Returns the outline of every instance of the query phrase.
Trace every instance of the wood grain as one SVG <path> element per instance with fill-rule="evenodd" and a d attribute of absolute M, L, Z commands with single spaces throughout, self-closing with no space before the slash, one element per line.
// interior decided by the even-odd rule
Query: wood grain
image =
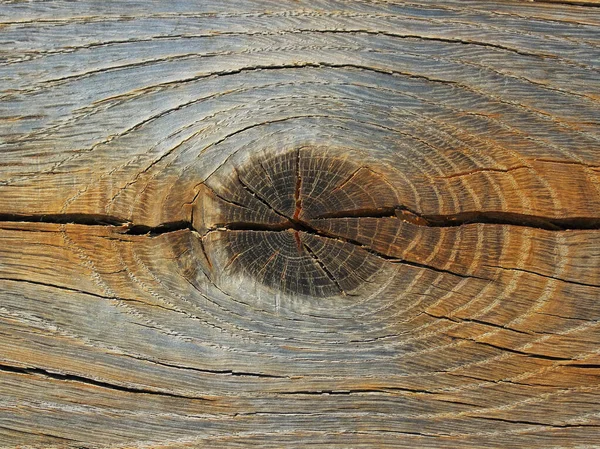
<path fill-rule="evenodd" d="M 53 1 L 2 1 L 0 8 L 0 448 L 160 448 L 225 447 L 600 448 L 600 12 L 595 1 L 524 2 L 438 1 L 234 1 Z M 285 264 L 300 257 L 307 267 L 288 271 Z"/>

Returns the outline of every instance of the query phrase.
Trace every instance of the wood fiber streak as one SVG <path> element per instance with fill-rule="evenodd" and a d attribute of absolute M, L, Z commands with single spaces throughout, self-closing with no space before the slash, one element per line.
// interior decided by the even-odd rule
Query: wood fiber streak
<path fill-rule="evenodd" d="M 451 448 L 600 448 L 600 11 L 598 1 L 348 1 L 344 0 L 152 1 L 2 1 L 0 10 L 0 448 L 194 448 L 198 447 Z"/>

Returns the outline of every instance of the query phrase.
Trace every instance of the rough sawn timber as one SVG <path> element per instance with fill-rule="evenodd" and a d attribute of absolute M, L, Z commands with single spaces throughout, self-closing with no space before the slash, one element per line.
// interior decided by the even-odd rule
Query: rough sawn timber
<path fill-rule="evenodd" d="M 0 446 L 47 448 L 339 447 L 458 448 L 600 448 L 600 12 L 597 2 L 345 1 L 53 1 L 1 2 L 0 8 Z M 224 202 L 221 175 L 300 147 L 330 149 L 373 173 L 384 172 L 398 202 L 369 213 L 330 213 L 311 228 L 296 222 L 279 231 L 219 222 L 221 209 L 199 211 L 208 198 L 251 211 L 249 205 Z M 321 297 L 289 294 L 236 267 L 233 258 L 215 273 L 213 239 L 254 232 L 284 232 L 303 251 L 300 232 L 328 247 L 350 245 L 380 266 L 383 278 L 361 278 L 367 287 L 355 294 Z M 304 257 L 336 284 L 336 273 L 311 251 Z M 205 231 L 195 223 L 216 219 Z M 356 170 L 335 191 L 351 183 Z"/>

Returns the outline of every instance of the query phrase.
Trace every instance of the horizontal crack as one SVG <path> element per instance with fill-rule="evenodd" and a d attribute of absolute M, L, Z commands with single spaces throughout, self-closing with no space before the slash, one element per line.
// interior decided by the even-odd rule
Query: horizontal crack
<path fill-rule="evenodd" d="M 600 230 L 600 217 L 577 217 L 551 218 L 532 215 L 508 212 L 479 212 L 475 211 L 444 215 L 419 213 L 404 206 L 395 206 L 391 207 L 369 208 L 325 213 L 312 218 L 312 220 L 327 219 L 362 218 L 391 218 L 398 217 L 420 226 L 437 227 L 455 227 L 470 224 L 491 224 L 527 227 L 554 231 L 575 230 Z M 76 213 L 72 214 L 0 214 L 0 222 L 17 222 L 59 224 L 72 224 L 94 226 L 127 226 L 126 234 L 135 235 L 143 235 L 147 234 L 156 235 L 180 230 L 193 229 L 192 223 L 185 221 L 166 222 L 155 226 L 136 224 L 124 219 L 109 215 Z M 309 224 L 302 220 L 291 218 L 279 213 L 290 222 L 272 225 L 259 223 L 243 222 L 225 224 L 221 226 L 234 230 L 283 230 L 288 229 L 301 230 L 306 232 L 315 231 Z"/>
<path fill-rule="evenodd" d="M 432 314 L 426 311 L 423 311 L 424 314 L 436 319 L 441 319 L 451 321 L 457 323 L 473 323 L 496 328 L 501 330 L 505 330 L 527 335 L 531 335 L 533 332 L 526 332 L 505 326 L 487 321 L 471 318 L 465 318 L 446 316 L 441 316 Z"/>
<path fill-rule="evenodd" d="M 314 217 L 315 221 L 317 219 L 348 218 L 378 218 L 395 217 L 396 213 L 397 207 L 382 207 L 380 208 L 364 208 L 348 211 L 341 211 L 325 213 Z"/>
<path fill-rule="evenodd" d="M 392 386 L 382 386 L 378 388 L 341 389 L 337 390 L 328 389 L 310 390 L 303 390 L 283 391 L 277 392 L 277 394 L 284 395 L 340 395 L 363 394 L 391 394 L 395 392 L 399 392 L 411 394 L 436 395 L 437 393 L 429 390 L 398 387 Z"/>
<path fill-rule="evenodd" d="M 468 274 L 463 274 L 412 261 L 390 256 L 384 253 L 375 250 L 367 246 L 356 240 L 313 228 L 304 222 L 299 220 L 290 220 L 289 222 L 280 224 L 272 224 L 238 223 L 230 225 L 225 225 L 208 230 L 204 235 L 217 231 L 241 231 L 264 232 L 286 232 L 291 230 L 303 232 L 323 238 L 351 244 L 360 248 L 372 255 L 388 262 L 406 265 L 464 278 L 480 279 L 486 281 L 491 281 L 491 279 Z M 314 259 L 314 254 L 304 245 L 303 246 Z M 330 273 L 326 271 L 329 277 L 332 277 Z M 338 286 L 343 294 L 343 289 Z M 318 264 L 323 268 L 322 263 Z"/>
<path fill-rule="evenodd" d="M 437 227 L 446 227 L 459 226 L 467 224 L 489 224 L 506 225 L 535 228 L 553 231 L 574 230 L 600 230 L 600 217 L 579 217 L 551 218 L 532 215 L 508 212 L 464 212 L 451 215 L 432 215 L 418 214 L 412 211 L 411 212 L 427 221 L 428 226 Z"/>
<path fill-rule="evenodd" d="M 551 275 L 540 273 L 535 271 L 518 268 L 510 267 L 506 267 L 495 265 L 485 265 L 483 266 L 501 270 L 506 271 L 512 271 L 531 274 L 537 276 L 569 284 L 577 285 L 586 287 L 599 288 L 600 285 L 581 282 L 576 281 L 557 277 Z"/>
<path fill-rule="evenodd" d="M 565 367 L 569 367 L 585 369 L 596 369 L 600 370 L 600 364 L 580 363 L 571 363 L 567 364 L 563 364 L 562 366 Z"/>
<path fill-rule="evenodd" d="M 300 231 L 312 234 L 318 234 L 322 236 L 326 236 L 325 234 L 311 227 L 305 223 L 299 220 L 288 219 L 288 222 L 278 223 L 264 223 L 242 222 L 236 222 L 219 224 L 214 226 L 206 232 L 218 230 L 247 231 L 270 231 L 277 232 L 291 230 L 296 231 Z"/>
<path fill-rule="evenodd" d="M 117 217 L 107 215 L 95 214 L 40 214 L 32 215 L 10 214 L 0 214 L 0 222 L 54 224 L 69 224 L 91 226 L 99 226 L 126 227 L 124 234 L 133 235 L 148 235 L 152 236 L 182 230 L 193 230 L 192 224 L 187 221 L 166 222 L 155 226 L 139 225 L 135 225 L 128 221 Z"/>
<path fill-rule="evenodd" d="M 503 422 L 513 424 L 520 424 L 534 426 L 540 426 L 556 428 L 584 427 L 591 427 L 595 428 L 600 426 L 595 424 L 581 423 L 566 423 L 562 424 L 544 423 L 535 421 L 523 420 L 515 420 L 496 417 L 480 416 L 473 416 L 470 418 L 483 420 L 496 421 Z"/>
<path fill-rule="evenodd" d="M 142 225 L 135 225 L 129 226 L 125 234 L 130 235 L 147 235 L 152 236 L 159 235 L 182 230 L 194 230 L 192 223 L 185 221 L 177 221 L 175 222 L 169 222 L 161 224 L 157 226 L 153 227 Z"/>
<path fill-rule="evenodd" d="M 228 369 L 214 369 L 200 368 L 169 363 L 165 362 L 127 354 L 126 356 L 138 360 L 140 360 L 161 366 L 183 370 L 189 370 L 204 373 L 245 377 L 267 378 L 276 379 L 289 379 L 289 376 L 285 376 L 263 373 L 243 371 Z"/>
<path fill-rule="evenodd" d="M 548 3 L 568 5 L 576 6 L 593 7 L 600 7 L 600 4 L 590 2 L 590 0 L 533 0 L 534 2 L 539 3 Z"/>
<path fill-rule="evenodd" d="M 573 359 L 564 357 L 545 355 L 543 354 L 531 353 L 517 349 L 514 349 L 478 340 L 471 338 L 466 338 L 456 337 L 462 340 L 469 341 L 473 342 L 480 345 L 486 346 L 503 351 L 514 354 L 539 359 L 551 361 L 573 361 Z"/>
<path fill-rule="evenodd" d="M 518 214 L 500 213 L 466 213 L 447 216 L 423 215 L 403 207 L 386 207 L 388 208 L 360 209 L 320 215 L 317 219 L 356 218 L 389 218 L 398 216 L 406 218 L 412 223 L 420 226 L 443 227 L 457 226 L 473 223 L 502 224 L 506 225 L 527 226 L 550 230 L 593 229 L 600 229 L 600 219 L 583 218 L 569 219 L 546 219 Z M 183 230 L 195 231 L 192 223 L 188 221 L 165 222 L 157 226 L 136 225 L 113 216 L 94 214 L 62 214 L 34 215 L 0 214 L 0 222 L 20 222 L 70 224 L 97 226 L 122 226 L 126 228 L 122 233 L 128 235 L 145 235 L 150 237 Z M 229 223 L 211 228 L 207 233 L 218 230 L 257 231 L 266 231 L 279 232 L 291 230 L 298 231 L 344 242 L 358 246 L 371 254 L 388 261 L 432 270 L 462 277 L 477 278 L 476 276 L 462 274 L 390 256 L 379 252 L 357 241 L 316 229 L 304 221 L 283 216 L 289 221 L 275 224 L 244 222 Z M 490 280 L 485 278 L 477 279 Z"/>
<path fill-rule="evenodd" d="M 28 222 L 35 223 L 58 224 L 74 224 L 96 226 L 120 226 L 127 225 L 128 222 L 113 216 L 98 214 L 35 214 L 31 215 L 21 214 L 12 214 L 0 213 L 0 222 Z"/>
<path fill-rule="evenodd" d="M 77 375 L 57 373 L 40 368 L 26 368 L 9 365 L 0 364 L 0 371 L 31 375 L 41 375 L 50 378 L 63 381 L 72 381 L 96 386 L 124 392 L 142 394 L 147 394 L 173 397 L 177 398 L 194 399 L 206 401 L 212 401 L 212 399 L 196 396 L 189 396 L 168 392 L 143 388 L 129 387 L 96 380 Z"/>
<path fill-rule="evenodd" d="M 577 217 L 553 218 L 509 212 L 495 211 L 474 211 L 443 215 L 439 214 L 423 214 L 410 209 L 404 206 L 393 206 L 395 207 L 368 208 L 345 211 L 340 211 L 322 214 L 313 219 L 374 218 L 387 218 L 398 217 L 417 225 L 433 227 L 455 227 L 470 224 L 490 224 L 526 227 L 555 231 L 572 230 L 600 230 L 600 217 Z"/>

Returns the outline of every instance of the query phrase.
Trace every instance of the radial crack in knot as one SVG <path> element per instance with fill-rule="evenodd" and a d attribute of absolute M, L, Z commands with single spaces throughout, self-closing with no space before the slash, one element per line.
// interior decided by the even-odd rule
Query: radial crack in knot
<path fill-rule="evenodd" d="M 324 218 L 395 217 L 398 201 L 396 192 L 380 173 L 348 159 L 345 154 L 335 154 L 315 148 L 304 147 L 267 156 L 251 157 L 242 163 L 225 165 L 211 175 L 203 184 L 193 211 L 194 227 L 200 234 L 215 273 L 223 279 L 231 274 L 243 272 L 256 282 L 274 290 L 293 295 L 308 295 L 313 297 L 350 296 L 362 285 L 369 282 L 388 265 L 388 254 L 379 254 L 366 246 L 344 237 L 343 232 L 333 231 Z M 374 229 L 364 228 L 365 235 L 373 234 Z"/>

